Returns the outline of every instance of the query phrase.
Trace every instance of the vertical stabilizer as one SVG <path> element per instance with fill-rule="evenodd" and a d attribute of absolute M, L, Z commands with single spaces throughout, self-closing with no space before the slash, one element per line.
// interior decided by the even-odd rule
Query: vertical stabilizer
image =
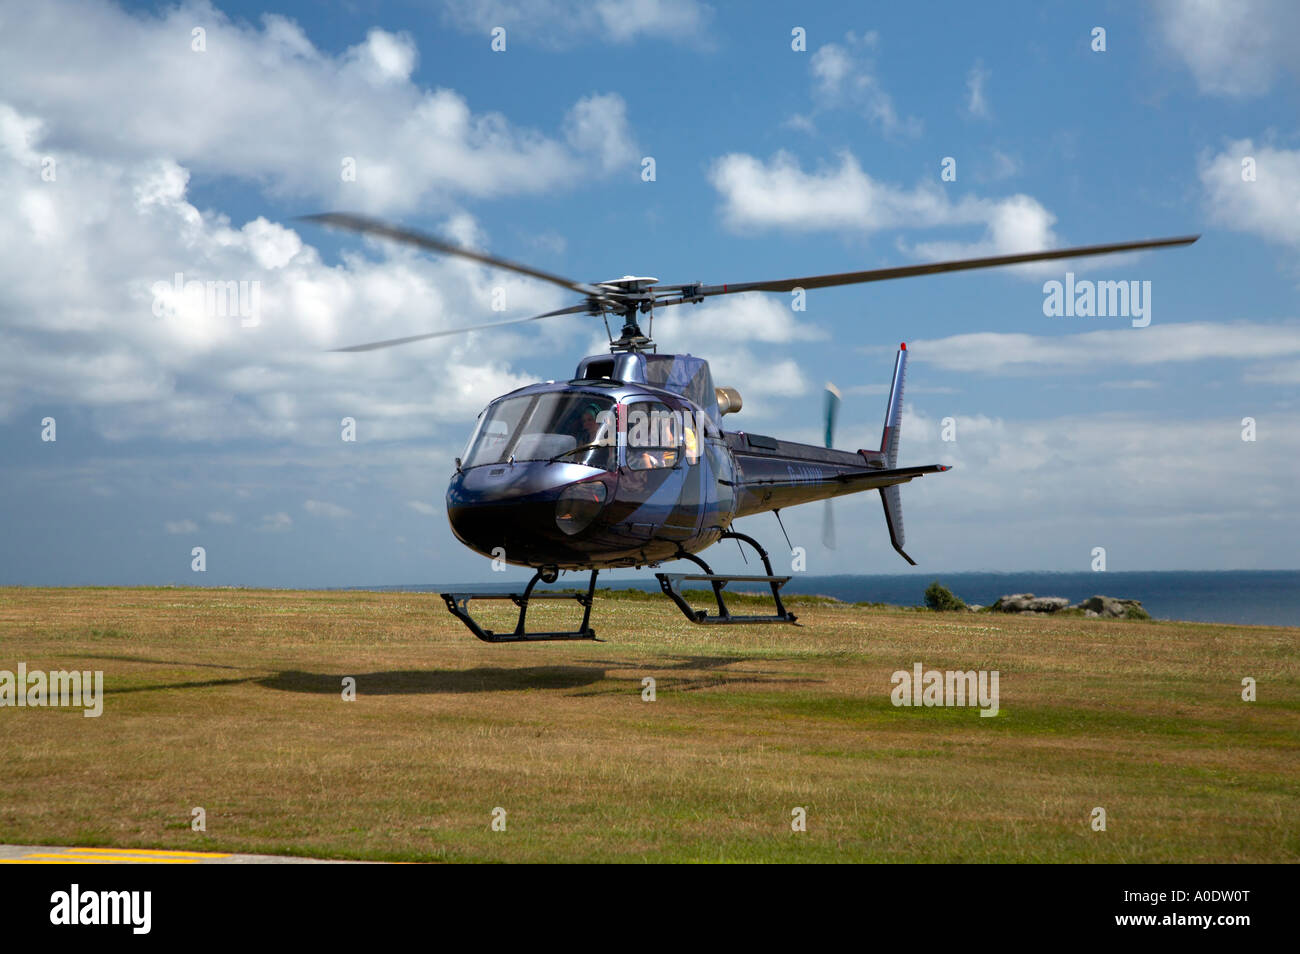
<path fill-rule="evenodd" d="M 897 354 L 880 448 L 885 460 L 885 467 L 890 470 L 897 466 L 907 354 L 906 344 L 902 343 Z M 880 493 L 893 548 L 911 565 L 917 565 L 904 550 L 905 537 L 901 505 L 900 484 L 880 489 Z"/>

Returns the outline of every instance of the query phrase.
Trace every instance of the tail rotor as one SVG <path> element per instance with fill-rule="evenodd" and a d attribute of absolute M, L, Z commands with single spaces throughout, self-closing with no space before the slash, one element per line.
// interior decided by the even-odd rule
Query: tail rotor
<path fill-rule="evenodd" d="M 832 382 L 827 382 L 825 391 L 824 412 L 825 421 L 824 436 L 825 447 L 829 449 L 833 448 L 834 431 L 841 402 L 841 394 Z M 825 547 L 832 550 L 836 549 L 835 530 L 832 499 L 828 498 L 824 503 L 824 510 L 822 539 Z"/>

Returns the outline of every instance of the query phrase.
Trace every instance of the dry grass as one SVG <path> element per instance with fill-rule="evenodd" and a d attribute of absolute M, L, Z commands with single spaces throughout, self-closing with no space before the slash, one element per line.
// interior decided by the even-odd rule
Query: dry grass
<path fill-rule="evenodd" d="M 394 860 L 744 860 L 1278 862 L 1300 858 L 1300 677 L 1296 628 L 925 613 L 820 605 L 799 605 L 802 626 L 699 627 L 688 624 L 666 600 L 614 599 L 597 604 L 593 625 L 610 642 L 488 646 L 471 638 L 431 594 L 173 589 L 8 589 L 0 589 L 0 669 L 103 669 L 108 693 L 101 719 L 59 709 L 0 709 L 0 842 L 232 850 Z M 890 674 L 920 661 L 928 668 L 1000 670 L 1002 713 L 981 719 L 975 709 L 896 709 L 889 703 Z M 1108 832 L 1091 832 L 1088 813 L 1097 805 L 1108 811 Z M 1241 677 L 1258 679 L 1259 702 L 1241 702 Z M 193 806 L 207 809 L 207 834 L 188 829 Z M 794 806 L 808 808 L 808 832 L 789 830 Z M 499 805 L 508 811 L 506 832 L 490 831 L 490 812 Z M 357 678 L 358 701 L 341 701 L 342 677 Z M 641 701 L 641 679 L 657 679 L 657 702 Z"/>

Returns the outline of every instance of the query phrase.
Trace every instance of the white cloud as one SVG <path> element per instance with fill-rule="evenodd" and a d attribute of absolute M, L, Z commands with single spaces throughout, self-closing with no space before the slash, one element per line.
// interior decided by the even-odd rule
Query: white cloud
<path fill-rule="evenodd" d="M 602 169 L 608 171 L 632 164 L 637 157 L 636 147 L 631 140 L 628 128 L 625 102 L 618 94 L 590 95 L 577 102 L 566 119 L 566 137 L 578 152 L 598 156 Z"/>
<path fill-rule="evenodd" d="M 1273 324 L 1239 321 L 1222 323 L 1196 322 L 1153 324 L 1148 327 L 1089 331 L 1050 337 L 1015 333 L 973 333 L 908 343 L 913 360 L 928 362 L 946 370 L 990 374 L 1026 374 L 1110 370 L 1119 364 L 1138 367 L 1213 359 L 1236 360 L 1262 360 L 1300 354 L 1300 323 Z M 1083 322 L 1105 319 L 1078 319 Z"/>
<path fill-rule="evenodd" d="M 824 339 L 826 334 L 801 323 L 791 306 L 791 296 L 756 292 L 724 296 L 696 305 L 686 304 L 664 309 L 656 313 L 654 337 L 667 350 L 685 350 L 688 343 L 702 348 L 711 345 L 730 347 L 740 340 L 777 344 Z"/>
<path fill-rule="evenodd" d="M 1256 0 L 1248 6 L 1234 0 L 1158 0 L 1155 4 L 1164 41 L 1187 65 L 1203 92 L 1232 97 L 1246 97 L 1266 93 L 1284 70 L 1294 71 L 1300 60 L 1300 7 L 1291 0 Z"/>
<path fill-rule="evenodd" d="M 230 525 L 235 523 L 235 517 L 228 513 L 218 511 L 208 513 L 207 517 L 210 522 L 215 524 Z"/>
<path fill-rule="evenodd" d="M 586 39 L 626 44 L 644 37 L 653 37 L 688 43 L 703 43 L 707 38 L 703 32 L 712 17 L 712 8 L 694 0 L 529 0 L 441 0 L 449 21 L 460 29 L 481 34 L 485 39 L 496 26 L 507 29 L 507 44 L 517 42 L 564 48 Z"/>
<path fill-rule="evenodd" d="M 410 36 L 372 29 L 363 40 L 336 57 L 317 49 L 298 24 L 278 15 L 263 16 L 261 29 L 232 19 L 203 0 L 191 0 L 157 15 L 129 13 L 113 5 L 52 0 L 20 17 L 9 17 L 0 31 L 0 60 L 5 63 L 4 101 L 26 115 L 40 118 L 50 140 L 101 159 L 128 162 L 164 156 L 193 169 L 253 180 L 279 194 L 310 197 L 328 205 L 385 212 L 447 202 L 459 196 L 485 197 L 544 193 L 613 169 L 631 141 L 622 100 L 614 94 L 588 97 L 576 104 L 565 125 L 588 132 L 560 139 L 513 125 L 499 113 L 476 114 L 462 95 L 449 88 L 428 89 L 411 81 L 418 53 Z M 191 50 L 191 28 L 206 29 L 206 52 Z M 344 181 L 344 159 L 355 160 L 355 181 Z M 32 137 L 11 127 L 9 135 Z"/>
<path fill-rule="evenodd" d="M 351 515 L 351 511 L 341 506 L 327 502 L 315 500 L 306 500 L 303 507 L 310 515 L 332 519 L 340 519 Z"/>
<path fill-rule="evenodd" d="M 846 108 L 860 111 L 886 135 L 919 135 L 923 126 L 915 117 L 900 119 L 891 97 L 883 88 L 877 76 L 871 54 L 879 45 L 879 35 L 872 31 L 859 36 L 851 32 L 846 35 L 844 43 L 829 43 L 820 47 L 811 55 L 809 65 L 813 80 L 813 100 L 817 110 L 826 110 Z M 811 124 L 809 119 L 801 119 L 805 123 Z"/>
<path fill-rule="evenodd" d="M 407 505 L 412 509 L 421 514 L 427 516 L 433 516 L 439 512 L 433 505 L 423 501 L 413 500 L 407 501 Z"/>
<path fill-rule="evenodd" d="M 967 75 L 967 101 L 966 108 L 969 115 L 978 118 L 989 118 L 990 110 L 987 100 L 985 86 L 992 73 L 978 60 Z"/>
<path fill-rule="evenodd" d="M 1014 177 L 1022 171 L 1022 163 L 1018 158 L 994 148 L 991 152 L 990 160 L 978 175 L 983 181 L 998 181 Z"/>
<path fill-rule="evenodd" d="M 927 507 L 957 519 L 986 520 L 991 513 L 1058 523 L 1073 535 L 1086 528 L 1095 545 L 1163 523 L 1180 523 L 1189 529 L 1183 538 L 1194 547 L 1198 530 L 1207 545 L 1217 542 L 1223 529 L 1249 516 L 1266 528 L 1282 508 L 1294 508 L 1292 461 L 1300 454 L 1300 427 L 1292 417 L 1270 419 L 1267 441 L 1242 442 L 1239 418 L 1230 413 L 1217 418 L 1172 419 L 1154 414 L 1122 412 L 1059 417 L 1045 420 L 1013 420 L 972 413 L 956 415 L 956 442 L 940 440 L 940 420 L 909 407 L 903 421 L 902 446 L 907 461 L 953 463 L 954 471 L 926 484 Z M 1250 486 L 1250 493 L 1224 496 L 1224 488 Z M 1244 528 L 1242 544 L 1248 549 L 1259 542 Z"/>
<path fill-rule="evenodd" d="M 942 241 L 921 242 L 905 246 L 914 257 L 926 260 L 962 259 L 1018 252 L 1050 249 L 1062 245 L 1052 228 L 1057 218 L 1032 197 L 1019 194 L 997 200 L 964 199 L 972 208 L 959 212 L 957 219 L 970 212 L 980 216 L 986 230 L 982 238 L 972 242 Z M 1060 272 L 1061 263 L 1044 262 L 1013 267 L 1015 272 L 1025 277 Z M 1096 268 L 1103 260 L 1095 259 L 1083 266 L 1074 267 L 1077 272 L 1084 267 Z"/>
<path fill-rule="evenodd" d="M 806 173 L 791 154 L 780 151 L 767 162 L 746 154 L 728 154 L 714 162 L 709 179 L 721 195 L 723 219 L 731 229 L 778 228 L 800 231 L 841 230 L 867 233 L 889 229 L 984 226 L 984 237 L 974 242 L 935 242 L 913 245 L 912 253 L 929 258 L 956 258 L 1050 248 L 1059 244 L 1052 227 L 1056 217 L 1030 196 L 1021 194 L 995 199 L 967 195 L 954 201 L 938 183 L 921 183 L 910 190 L 877 180 L 864 171 L 851 153 L 840 153 L 838 165 Z"/>
<path fill-rule="evenodd" d="M 65 404 L 89 407 L 97 431 L 113 440 L 138 437 L 217 442 L 249 438 L 337 445 L 341 417 L 354 416 L 362 442 L 428 434 L 444 423 L 459 442 L 469 420 L 490 398 L 532 380 L 509 365 L 528 350 L 529 332 L 492 333 L 490 353 L 477 350 L 484 336 L 472 334 L 371 354 L 327 354 L 327 348 L 500 319 L 491 309 L 493 288 L 505 288 L 509 316 L 552 309 L 570 300 L 555 289 L 456 259 L 436 259 L 384 244 L 376 261 L 350 252 L 341 265 L 328 265 L 294 230 L 259 217 L 239 227 L 220 214 L 199 211 L 187 198 L 189 171 L 172 160 L 95 161 L 79 152 L 48 148 L 38 137 L 41 125 L 10 109 L 0 111 L 0 290 L 0 420 L 28 407 Z M 237 314 L 210 312 L 202 300 L 187 305 L 182 297 L 174 315 L 155 315 L 155 291 L 172 285 L 178 272 L 187 281 L 260 282 L 260 321 L 248 328 Z M 584 330 L 581 319 L 557 319 L 545 332 L 558 350 Z M 473 236 L 478 226 L 462 215 L 442 231 Z M 56 180 L 41 180 L 41 157 L 48 153 L 56 162 Z"/>
<path fill-rule="evenodd" d="M 412 38 L 405 34 L 394 35 L 378 28 L 369 31 L 365 41 L 349 50 L 347 56 L 348 65 L 362 71 L 368 81 L 377 86 L 409 80 L 419 55 Z M 289 32 L 294 26 L 287 21 L 276 22 L 276 28 Z M 300 55 L 311 55 L 307 44 L 300 47 Z M 306 39 L 299 32 L 293 40 Z"/>
<path fill-rule="evenodd" d="M 198 532 L 198 526 L 194 521 L 187 519 L 176 521 L 165 521 L 164 528 L 168 534 L 183 534 Z"/>
<path fill-rule="evenodd" d="M 281 512 L 264 515 L 262 518 L 261 525 L 257 528 L 261 532 L 281 532 L 286 531 L 292 527 L 292 519 L 287 513 Z"/>
<path fill-rule="evenodd" d="M 1249 383 L 1269 384 L 1283 386 L 1300 386 L 1300 360 L 1286 362 L 1278 362 L 1254 367 L 1248 370 L 1245 375 L 1245 380 Z"/>
<path fill-rule="evenodd" d="M 1248 138 L 1230 143 L 1222 153 L 1201 159 L 1199 174 L 1212 220 L 1234 229 L 1300 248 L 1300 150 L 1288 150 L 1255 143 Z M 1244 181 L 1242 161 L 1253 157 L 1255 165 L 1255 181 Z"/>
<path fill-rule="evenodd" d="M 699 305 L 683 305 L 664 310 L 655 317 L 654 337 L 664 351 L 689 351 L 707 355 L 716 385 L 736 387 L 744 398 L 743 420 L 752 421 L 780 414 L 773 401 L 807 394 L 811 387 L 796 360 L 775 357 L 770 347 L 757 354 L 743 341 L 763 345 L 787 345 L 795 342 L 823 340 L 826 336 L 820 329 L 807 325 L 791 307 L 791 296 L 760 293 L 745 293 L 712 300 Z"/>
<path fill-rule="evenodd" d="M 1127 379 L 1100 382 L 1097 387 L 1108 390 L 1154 390 L 1159 388 L 1159 383 L 1146 379 Z"/>

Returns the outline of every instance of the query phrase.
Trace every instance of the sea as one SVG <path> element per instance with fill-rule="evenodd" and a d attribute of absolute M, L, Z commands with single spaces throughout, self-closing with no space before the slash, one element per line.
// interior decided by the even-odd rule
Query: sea
<path fill-rule="evenodd" d="M 989 605 L 1003 595 L 1028 592 L 1038 596 L 1062 596 L 1074 603 L 1093 595 L 1138 599 L 1153 618 L 1258 625 L 1300 626 L 1300 570 L 1231 570 L 1227 571 L 963 572 L 930 574 L 794 576 L 782 591 L 786 593 L 827 595 L 848 602 L 880 602 L 902 606 L 922 605 L 925 588 L 935 579 L 968 604 Z M 480 583 L 368 587 L 364 589 L 434 592 L 453 590 L 483 592 L 504 587 Z M 656 591 L 659 584 L 648 572 L 643 579 L 599 579 L 598 586 Z M 585 584 L 585 574 L 564 574 L 560 586 L 573 587 Z M 523 586 L 512 579 L 504 588 L 517 589 Z M 754 588 L 731 586 L 738 591 Z"/>

